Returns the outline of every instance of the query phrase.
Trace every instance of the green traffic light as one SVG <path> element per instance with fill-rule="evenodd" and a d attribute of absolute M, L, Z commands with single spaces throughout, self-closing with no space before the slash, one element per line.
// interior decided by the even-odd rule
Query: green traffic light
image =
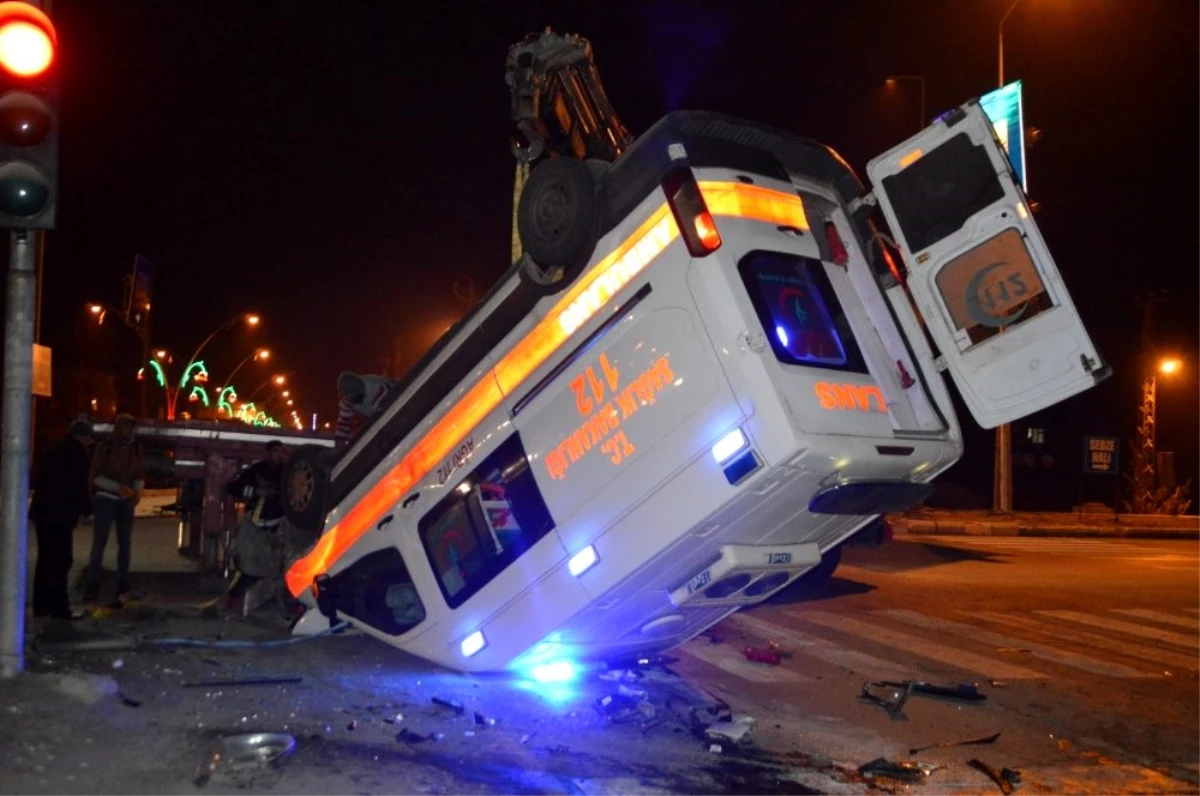
<path fill-rule="evenodd" d="M 42 212 L 47 205 L 50 193 L 50 187 L 45 175 L 27 164 L 11 162 L 0 166 L 0 213 L 25 218 L 31 218 Z"/>

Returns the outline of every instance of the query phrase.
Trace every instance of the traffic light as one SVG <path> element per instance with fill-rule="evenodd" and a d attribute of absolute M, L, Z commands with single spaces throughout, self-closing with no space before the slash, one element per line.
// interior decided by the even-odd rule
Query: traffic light
<path fill-rule="evenodd" d="M 52 229 L 55 225 L 58 141 L 57 37 L 51 21 L 40 9 L 26 2 L 7 0 L 0 3 L 0 229 Z"/>

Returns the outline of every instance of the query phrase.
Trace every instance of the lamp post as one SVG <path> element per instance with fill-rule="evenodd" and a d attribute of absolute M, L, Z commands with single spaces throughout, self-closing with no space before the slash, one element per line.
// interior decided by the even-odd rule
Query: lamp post
<path fill-rule="evenodd" d="M 899 82 L 908 81 L 918 83 L 920 94 L 920 114 L 918 127 L 918 131 L 923 130 L 927 123 L 926 112 L 926 84 L 924 76 L 914 75 L 890 75 L 885 80 L 885 85 L 892 87 L 896 86 Z"/>
<path fill-rule="evenodd" d="M 257 362 L 270 360 L 271 352 L 268 348 L 259 348 L 240 361 L 221 384 L 227 386 L 232 386 L 234 377 L 240 370 L 244 366 L 252 360 Z"/>
<path fill-rule="evenodd" d="M 1000 20 L 998 27 L 998 87 L 1004 87 L 1004 61 L 1003 38 L 1003 27 L 1006 20 L 1017 6 L 1023 0 L 1014 0 Z"/>
<path fill-rule="evenodd" d="M 143 367 L 149 358 L 149 323 L 148 314 L 145 325 L 139 325 L 132 323 L 121 313 L 110 305 L 102 302 L 93 302 L 88 305 L 87 310 L 96 320 L 98 325 L 102 325 L 109 312 L 113 312 L 120 316 L 123 324 L 134 332 L 139 338 L 141 342 L 141 360 Z M 139 414 L 143 417 L 148 416 L 148 406 L 147 385 L 144 380 L 140 386 L 139 405 Z"/>
<path fill-rule="evenodd" d="M 1011 426 L 1007 422 L 996 427 L 995 436 L 993 510 L 1000 512 L 1011 512 L 1013 507 L 1011 452 Z M 1004 87 L 1004 64 L 1003 29 L 1005 22 L 1022 0 L 1014 0 L 1000 20 L 998 26 L 998 87 Z"/>
<path fill-rule="evenodd" d="M 1142 385 L 1142 399 L 1140 409 L 1140 420 L 1137 432 L 1137 445 L 1133 455 L 1133 491 L 1131 503 L 1135 513 L 1153 513 L 1156 507 L 1156 494 L 1158 490 L 1157 453 L 1157 386 L 1159 375 L 1173 377 L 1182 371 L 1182 361 L 1174 357 L 1161 357 L 1146 370 Z"/>
<path fill-rule="evenodd" d="M 261 382 L 249 396 L 248 401 L 253 401 L 256 396 L 266 387 L 272 384 L 279 387 L 286 385 L 288 377 L 284 374 L 276 374 Z"/>
<path fill-rule="evenodd" d="M 234 316 L 217 327 L 204 339 L 192 354 L 185 367 L 185 379 L 202 351 L 218 334 L 231 328 L 240 321 L 252 328 L 257 327 L 261 321 L 261 317 L 253 313 L 241 313 Z M 168 410 L 168 419 L 174 419 L 178 390 L 176 390 L 171 399 Z"/>

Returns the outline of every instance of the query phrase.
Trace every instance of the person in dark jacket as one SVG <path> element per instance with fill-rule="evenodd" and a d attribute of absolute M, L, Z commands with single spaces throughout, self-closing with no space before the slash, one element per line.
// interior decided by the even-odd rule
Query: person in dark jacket
<path fill-rule="evenodd" d="M 94 496 L 94 530 L 85 599 L 96 600 L 99 589 L 103 557 L 109 533 L 115 523 L 118 547 L 118 598 L 130 590 L 129 575 L 134 511 L 142 496 L 145 476 L 142 454 L 135 439 L 137 420 L 129 414 L 120 414 L 115 418 L 113 435 L 97 444 L 93 452 L 89 480 Z"/>
<path fill-rule="evenodd" d="M 93 441 L 91 424 L 79 419 L 69 427 L 67 435 L 48 449 L 38 467 L 33 480 L 33 495 L 28 516 L 35 526 L 37 550 L 33 589 L 33 616 L 67 620 L 72 618 L 68 585 L 69 574 L 73 563 L 73 532 L 81 516 L 91 515 L 92 509 L 88 483 L 89 465 L 89 448 Z"/>

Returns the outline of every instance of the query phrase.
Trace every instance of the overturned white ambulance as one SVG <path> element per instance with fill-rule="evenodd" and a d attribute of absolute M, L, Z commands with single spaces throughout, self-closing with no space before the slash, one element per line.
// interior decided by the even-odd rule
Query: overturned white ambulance
<path fill-rule="evenodd" d="M 682 643 L 743 606 L 760 602 L 816 566 L 877 517 L 922 502 L 934 478 L 961 457 L 962 437 L 944 379 L 952 378 L 975 420 L 986 428 L 1013 420 L 1086 390 L 1110 372 L 1083 327 L 1006 158 L 978 104 L 970 101 L 868 165 L 869 191 L 833 150 L 782 131 L 707 112 L 672 112 L 605 165 L 552 157 L 534 168 L 520 206 L 526 253 L 404 382 L 396 399 L 334 462 L 305 449 L 294 455 L 288 482 L 290 517 L 321 532 L 315 546 L 288 570 L 288 587 L 311 608 L 295 632 L 310 632 L 340 618 L 400 649 L 460 671 L 485 671 L 652 654 Z"/>

